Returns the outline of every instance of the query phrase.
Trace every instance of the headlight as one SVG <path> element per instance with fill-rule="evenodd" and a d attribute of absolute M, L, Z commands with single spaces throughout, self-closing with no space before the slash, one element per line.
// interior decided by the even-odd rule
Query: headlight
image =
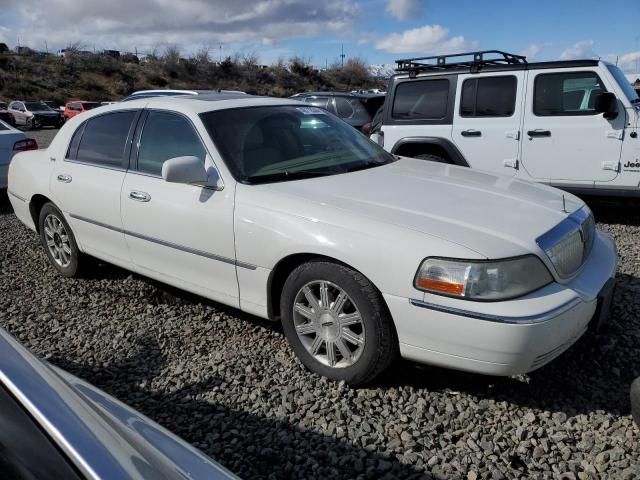
<path fill-rule="evenodd" d="M 504 300 L 521 296 L 538 289 L 552 282 L 552 276 L 538 257 L 531 255 L 511 259 L 491 261 L 471 261 L 435 258 L 428 258 L 424 260 L 418 270 L 413 284 L 417 289 L 432 293 L 473 300 L 483 300 L 487 301 Z"/>

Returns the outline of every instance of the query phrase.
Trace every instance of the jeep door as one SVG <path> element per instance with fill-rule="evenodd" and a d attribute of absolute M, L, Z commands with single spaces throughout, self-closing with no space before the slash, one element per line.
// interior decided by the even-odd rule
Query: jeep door
<path fill-rule="evenodd" d="M 502 72 L 490 75 L 467 74 L 459 75 L 452 133 L 452 139 L 471 167 L 511 175 L 515 174 L 519 166 L 520 133 L 525 83 L 525 71 L 515 71 L 506 73 Z"/>
<path fill-rule="evenodd" d="M 599 93 L 612 90 L 594 69 L 550 69 L 529 72 L 525 116 L 523 128 L 522 155 L 523 166 L 530 176 L 538 180 L 555 184 L 591 187 L 597 182 L 611 181 L 618 175 L 623 135 L 626 119 L 623 108 L 615 119 L 608 119 L 595 111 L 595 99 Z"/>
<path fill-rule="evenodd" d="M 238 308 L 238 287 L 236 268 L 233 215 L 234 203 L 234 184 L 230 183 L 220 190 L 201 185 L 166 182 L 161 175 L 164 161 L 181 156 L 197 156 L 210 174 L 216 168 L 203 140 L 190 118 L 179 113 L 165 110 L 146 110 L 137 133 L 129 169 L 121 192 L 122 216 L 126 239 L 136 270 L 142 274 Z"/>

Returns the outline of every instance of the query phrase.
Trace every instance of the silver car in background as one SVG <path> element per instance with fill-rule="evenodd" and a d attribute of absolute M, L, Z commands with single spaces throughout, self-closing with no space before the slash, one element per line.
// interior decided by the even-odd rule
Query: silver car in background
<path fill-rule="evenodd" d="M 37 358 L 5 331 L 0 328 L 0 477 L 14 480 L 137 479 L 232 479 L 238 478 L 195 448 L 139 413 L 93 386 Z"/>

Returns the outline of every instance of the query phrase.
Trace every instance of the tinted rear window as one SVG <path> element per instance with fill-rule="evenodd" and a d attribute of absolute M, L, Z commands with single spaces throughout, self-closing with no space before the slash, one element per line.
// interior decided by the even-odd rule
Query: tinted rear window
<path fill-rule="evenodd" d="M 109 167 L 123 167 L 123 156 L 127 137 L 132 123 L 136 115 L 136 111 L 122 111 L 99 116 L 91 119 L 86 123 L 78 149 L 77 160 Z"/>
<path fill-rule="evenodd" d="M 449 80 L 445 79 L 434 80 L 414 81 L 401 83 L 396 90 L 392 112 L 393 117 L 397 119 L 440 119 L 445 117 L 447 113 L 447 109 L 449 90 Z"/>
<path fill-rule="evenodd" d="M 513 115 L 515 110 L 517 83 L 516 77 L 512 76 L 502 76 L 500 77 L 490 77 L 470 79 L 465 80 L 462 89 L 462 95 L 460 109 L 461 116 L 468 117 L 507 117 Z"/>

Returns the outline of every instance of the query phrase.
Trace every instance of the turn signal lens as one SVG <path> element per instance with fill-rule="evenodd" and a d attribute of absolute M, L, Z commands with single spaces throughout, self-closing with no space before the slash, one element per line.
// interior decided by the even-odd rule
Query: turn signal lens
<path fill-rule="evenodd" d="M 546 285 L 552 281 L 552 277 L 546 267 L 538 257 L 530 255 L 522 257 L 493 261 L 470 261 L 436 258 L 429 258 L 424 261 L 418 270 L 414 282 L 415 288 L 426 292 L 474 300 L 496 301 L 503 300 L 525 295 Z"/>

